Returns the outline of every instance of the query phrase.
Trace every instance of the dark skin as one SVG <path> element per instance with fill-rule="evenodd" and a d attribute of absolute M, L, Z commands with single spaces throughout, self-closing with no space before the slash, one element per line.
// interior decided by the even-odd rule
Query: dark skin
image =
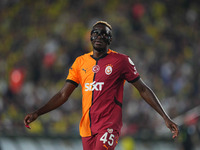
<path fill-rule="evenodd" d="M 179 132 L 178 127 L 170 118 L 166 113 L 163 108 L 159 101 L 159 100 L 151 89 L 144 83 L 142 79 L 140 79 L 132 84 L 139 92 L 142 98 L 155 110 L 161 115 L 164 120 L 167 127 L 169 128 L 173 135 L 172 137 L 175 138 L 177 137 Z M 33 112 L 25 116 L 24 123 L 26 125 L 28 125 L 35 120 L 40 116 L 53 110 L 57 108 L 63 104 L 67 101 L 69 97 L 76 87 L 75 85 L 69 82 L 66 82 L 62 89 L 49 100 L 44 106 Z M 91 42 L 93 46 L 93 57 L 98 59 L 99 58 L 107 53 L 109 45 L 102 38 L 104 37 L 99 35 L 96 39 Z M 92 28 L 96 29 L 109 31 L 110 29 L 106 26 L 101 24 L 98 24 Z M 111 37 L 110 41 L 111 43 L 112 39 Z M 101 51 L 98 50 L 101 49 Z"/>
<path fill-rule="evenodd" d="M 100 37 L 102 36 L 98 36 L 96 40 L 91 41 L 91 42 L 93 46 L 93 56 L 94 58 L 98 58 L 106 54 L 108 50 L 108 46 L 110 46 Z M 92 29 L 97 29 L 109 31 L 110 30 L 107 26 L 101 25 L 97 25 Z M 95 49 L 102 49 L 102 51 L 100 52 L 97 50 Z M 111 43 L 112 39 L 112 37 L 110 40 Z"/>

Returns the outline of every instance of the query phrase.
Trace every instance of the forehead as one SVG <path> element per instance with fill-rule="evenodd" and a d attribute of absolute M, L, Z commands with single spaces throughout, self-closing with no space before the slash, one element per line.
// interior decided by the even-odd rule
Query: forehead
<path fill-rule="evenodd" d="M 109 27 L 105 26 L 107 25 L 102 24 L 98 24 L 94 26 L 93 29 L 103 30 L 108 31 L 110 31 Z"/>

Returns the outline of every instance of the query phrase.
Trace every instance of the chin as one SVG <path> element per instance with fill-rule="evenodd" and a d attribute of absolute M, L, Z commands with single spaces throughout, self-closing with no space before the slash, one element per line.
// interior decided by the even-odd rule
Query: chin
<path fill-rule="evenodd" d="M 95 50 L 99 52 L 105 51 L 105 48 L 97 47 L 93 46 L 94 50 Z"/>

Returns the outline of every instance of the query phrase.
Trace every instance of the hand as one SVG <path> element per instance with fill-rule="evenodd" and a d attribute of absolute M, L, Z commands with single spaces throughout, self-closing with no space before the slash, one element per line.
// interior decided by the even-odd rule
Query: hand
<path fill-rule="evenodd" d="M 27 114 L 24 119 L 24 125 L 29 128 L 30 128 L 29 125 L 29 124 L 38 118 L 38 114 L 36 112 L 32 112 L 34 113 Z"/>
<path fill-rule="evenodd" d="M 169 128 L 173 135 L 172 138 L 175 139 L 178 135 L 179 134 L 179 130 L 178 125 L 174 123 L 171 119 L 169 119 L 169 118 L 165 120 L 165 123 L 168 128 Z"/>

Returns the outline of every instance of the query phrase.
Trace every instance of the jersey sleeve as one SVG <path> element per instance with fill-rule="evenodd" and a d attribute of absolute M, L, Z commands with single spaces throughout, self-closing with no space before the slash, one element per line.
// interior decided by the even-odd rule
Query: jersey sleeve
<path fill-rule="evenodd" d="M 131 57 L 126 56 L 124 59 L 122 65 L 123 63 L 123 68 L 122 66 L 123 70 L 122 73 L 124 79 L 129 82 L 131 83 L 135 82 L 140 79 L 140 76 L 136 69 L 135 65 L 131 59 L 129 58 Z"/>
<path fill-rule="evenodd" d="M 79 82 L 80 84 L 79 71 L 79 66 L 80 62 L 79 64 L 79 59 L 77 58 L 72 65 L 69 70 L 68 77 L 67 75 L 66 82 L 70 82 L 74 84 L 76 86 L 78 86 Z"/>

